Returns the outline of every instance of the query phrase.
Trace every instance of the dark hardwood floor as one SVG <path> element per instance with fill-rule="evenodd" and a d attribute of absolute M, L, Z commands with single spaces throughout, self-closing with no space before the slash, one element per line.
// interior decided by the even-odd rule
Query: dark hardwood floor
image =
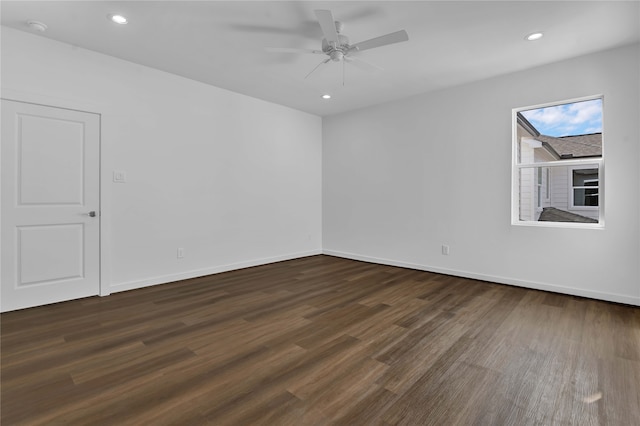
<path fill-rule="evenodd" d="M 325 256 L 316 256 L 142 289 L 2 314 L 1 407 L 2 424 L 117 425 L 255 425 L 388 425 L 640 425 L 640 308 Z"/>

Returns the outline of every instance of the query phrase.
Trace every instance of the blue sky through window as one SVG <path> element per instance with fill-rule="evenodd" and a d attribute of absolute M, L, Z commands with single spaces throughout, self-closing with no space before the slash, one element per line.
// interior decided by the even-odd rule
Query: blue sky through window
<path fill-rule="evenodd" d="M 602 132 L 602 99 L 595 99 L 593 100 L 583 101 L 530 110 L 520 112 L 541 134 L 555 137 L 598 133 Z"/>

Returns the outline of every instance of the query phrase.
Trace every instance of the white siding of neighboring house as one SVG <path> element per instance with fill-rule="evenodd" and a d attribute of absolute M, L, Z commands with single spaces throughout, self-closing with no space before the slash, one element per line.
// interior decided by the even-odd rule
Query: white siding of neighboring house
<path fill-rule="evenodd" d="M 536 199 L 535 185 L 536 181 L 535 168 L 522 168 L 520 171 L 519 190 L 520 194 L 519 207 L 519 216 L 521 221 L 532 221 L 538 219 L 535 217 Z M 519 141 L 520 159 L 520 163 L 529 163 L 534 161 L 534 148 L 524 140 L 532 137 L 522 126 L 518 125 L 517 132 L 517 136 Z"/>
<path fill-rule="evenodd" d="M 523 168 L 520 171 L 520 220 L 527 221 L 537 221 L 539 217 L 543 207 L 548 207 L 552 205 L 546 189 L 547 179 L 545 170 L 541 169 L 542 175 L 542 186 L 540 207 L 538 207 L 538 174 L 539 172 L 537 167 Z M 535 138 L 523 128 L 518 125 L 517 133 L 520 144 L 520 161 L 522 164 L 552 161 L 555 159 L 547 151 L 542 148 L 535 148 L 527 141 Z"/>
<path fill-rule="evenodd" d="M 568 167 L 551 167 L 551 179 L 552 183 L 551 188 L 551 204 L 552 206 L 561 210 L 569 211 L 569 199 L 568 176 Z"/>
<path fill-rule="evenodd" d="M 535 213 L 535 173 L 535 169 L 531 168 L 524 169 L 521 169 L 520 174 L 520 220 L 527 221 L 536 220 Z"/>
<path fill-rule="evenodd" d="M 551 195 L 553 191 L 552 185 L 549 185 L 549 191 L 551 194 L 547 194 L 547 177 L 546 168 L 541 168 L 540 173 L 542 173 L 542 183 L 540 208 L 537 208 L 538 202 L 537 198 L 538 194 L 537 187 L 537 176 L 535 176 L 535 186 L 534 199 L 536 208 L 535 219 L 537 221 L 544 207 L 548 207 L 552 206 Z M 534 162 L 545 162 L 554 161 L 555 159 L 552 155 L 543 148 L 534 148 Z M 550 173 L 550 179 L 553 183 L 553 177 Z M 535 172 L 538 172 L 537 168 Z"/>

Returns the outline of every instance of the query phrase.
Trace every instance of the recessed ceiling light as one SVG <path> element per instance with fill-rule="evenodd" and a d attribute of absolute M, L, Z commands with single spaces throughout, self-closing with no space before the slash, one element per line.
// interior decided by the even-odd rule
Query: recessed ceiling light
<path fill-rule="evenodd" d="M 529 41 L 534 41 L 539 39 L 543 37 L 543 33 L 539 32 L 534 32 L 536 33 L 532 33 L 526 36 L 525 39 Z"/>
<path fill-rule="evenodd" d="M 46 31 L 48 27 L 47 26 L 47 25 L 41 22 L 33 20 L 29 20 L 26 22 L 29 27 L 30 28 L 37 31 L 42 32 Z"/>
<path fill-rule="evenodd" d="M 128 21 L 126 17 L 123 16 L 118 14 L 111 14 L 109 15 L 108 16 L 108 20 L 109 19 L 113 22 L 122 25 L 127 24 Z"/>
<path fill-rule="evenodd" d="M 330 99 L 331 97 L 331 95 L 327 94 L 322 95 L 322 98 L 325 99 Z"/>

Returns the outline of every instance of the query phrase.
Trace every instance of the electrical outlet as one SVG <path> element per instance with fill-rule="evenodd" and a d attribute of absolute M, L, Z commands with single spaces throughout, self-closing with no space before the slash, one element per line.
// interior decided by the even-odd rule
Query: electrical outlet
<path fill-rule="evenodd" d="M 177 258 L 179 259 L 184 258 L 185 254 L 185 249 L 183 248 L 178 248 L 177 251 Z"/>
<path fill-rule="evenodd" d="M 447 245 L 442 245 L 442 255 L 449 255 L 450 251 L 450 247 Z"/>
<path fill-rule="evenodd" d="M 118 170 L 114 170 L 113 173 L 113 182 L 116 183 L 126 183 L 126 172 L 124 171 Z"/>

